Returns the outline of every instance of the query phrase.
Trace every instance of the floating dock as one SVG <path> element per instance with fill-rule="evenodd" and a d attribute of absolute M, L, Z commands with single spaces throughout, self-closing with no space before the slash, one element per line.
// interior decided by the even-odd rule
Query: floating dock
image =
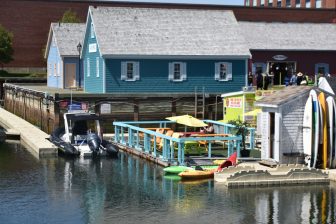
<path fill-rule="evenodd" d="M 318 169 L 310 168 L 303 165 L 280 165 L 275 168 L 272 168 L 253 164 L 249 166 L 242 165 L 235 167 L 230 167 L 218 173 L 215 173 L 214 177 L 215 181 L 224 183 L 227 187 L 249 187 L 270 186 L 293 185 L 316 184 L 329 184 L 330 180 L 328 172 L 323 171 Z"/>
<path fill-rule="evenodd" d="M 20 140 L 21 144 L 36 155 L 40 156 L 47 155 L 57 155 L 57 147 L 48 140 L 49 135 L 30 123 L 19 117 L 7 111 L 0 107 L 0 126 L 6 129 L 6 133 L 13 135 L 20 135 Z"/>

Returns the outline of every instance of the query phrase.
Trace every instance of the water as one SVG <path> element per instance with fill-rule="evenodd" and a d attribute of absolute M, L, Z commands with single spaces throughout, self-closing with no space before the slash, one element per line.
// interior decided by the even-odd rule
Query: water
<path fill-rule="evenodd" d="M 312 186 L 265 188 L 228 189 L 222 185 L 210 180 L 184 183 L 173 178 L 163 177 L 162 168 L 132 156 L 121 153 L 118 159 L 82 160 L 75 160 L 60 158 L 37 159 L 19 145 L 7 145 L 0 146 L 0 223 L 35 223 L 99 223 L 194 223 L 284 223 L 336 223 L 336 207 L 335 203 L 336 189 L 335 183 L 329 186 Z"/>

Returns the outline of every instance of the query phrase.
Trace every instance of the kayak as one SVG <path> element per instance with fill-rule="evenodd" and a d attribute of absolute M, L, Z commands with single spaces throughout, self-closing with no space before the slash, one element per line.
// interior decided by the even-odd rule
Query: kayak
<path fill-rule="evenodd" d="M 203 165 L 199 166 L 193 166 L 189 167 L 185 166 L 173 166 L 167 167 L 163 169 L 166 175 L 176 175 L 186 170 L 198 170 L 198 169 L 202 170 L 217 169 L 218 167 L 218 165 Z"/>
<path fill-rule="evenodd" d="M 163 169 L 166 175 L 167 174 L 174 174 L 176 175 L 186 170 L 194 170 L 193 168 L 184 166 L 169 166 L 171 167 L 167 167 Z"/>
<path fill-rule="evenodd" d="M 213 178 L 214 176 L 214 172 L 216 172 L 216 169 L 213 169 L 209 170 L 186 170 L 180 173 L 179 172 L 179 176 L 183 179 L 181 180 L 190 179 L 198 179 Z"/>
<path fill-rule="evenodd" d="M 237 152 L 234 153 L 225 161 L 220 165 L 218 167 L 217 172 L 219 172 L 223 170 L 223 169 L 231 166 L 235 166 L 236 164 L 237 156 Z"/>

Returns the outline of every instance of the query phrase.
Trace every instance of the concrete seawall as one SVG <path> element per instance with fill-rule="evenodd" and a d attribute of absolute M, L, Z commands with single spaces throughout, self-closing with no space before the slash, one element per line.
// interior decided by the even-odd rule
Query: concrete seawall
<path fill-rule="evenodd" d="M 0 125 L 4 128 L 13 132 L 20 133 L 20 138 L 21 144 L 36 155 L 40 156 L 49 155 L 57 155 L 57 147 L 48 140 L 49 135 L 33 125 L 21 118 L 7 111 L 0 107 Z"/>

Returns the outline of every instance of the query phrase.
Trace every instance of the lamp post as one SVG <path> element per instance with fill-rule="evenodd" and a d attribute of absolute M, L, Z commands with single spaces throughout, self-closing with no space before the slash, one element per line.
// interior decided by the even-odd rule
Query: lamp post
<path fill-rule="evenodd" d="M 77 48 L 79 56 L 79 70 L 78 68 L 79 72 L 78 86 L 80 89 L 81 85 L 81 60 L 80 58 L 82 46 L 80 42 L 79 42 L 77 46 Z"/>

